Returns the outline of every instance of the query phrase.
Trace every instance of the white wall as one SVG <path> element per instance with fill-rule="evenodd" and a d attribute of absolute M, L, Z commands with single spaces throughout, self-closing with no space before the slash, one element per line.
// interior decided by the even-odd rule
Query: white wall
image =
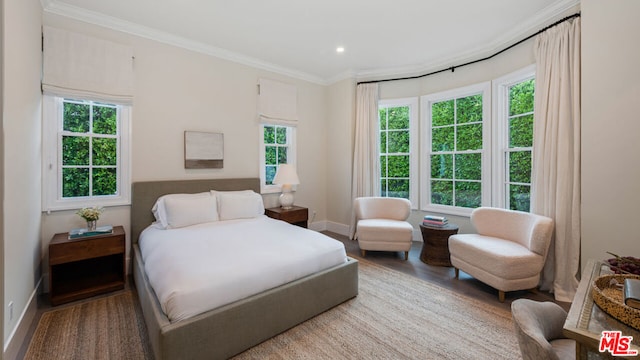
<path fill-rule="evenodd" d="M 8 225 L 4 227 L 4 299 L 3 303 L 4 321 L 4 345 L 24 314 L 26 322 L 30 322 L 28 307 L 35 292 L 40 276 L 41 245 L 40 241 L 41 163 L 41 96 L 40 91 L 41 47 L 41 17 L 42 9 L 38 0 L 7 0 L 4 5 L 4 54 L 3 58 L 4 90 L 3 129 L 5 136 L 3 151 L 4 163 L 4 223 Z M 9 317 L 8 305 L 13 302 L 13 318 Z"/>
<path fill-rule="evenodd" d="M 344 80 L 327 87 L 327 123 L 328 141 L 326 151 L 328 162 L 326 179 L 327 185 L 328 230 L 344 234 L 348 233 L 348 228 L 351 212 L 351 186 L 353 151 L 353 137 L 355 113 L 355 85 L 353 80 Z"/>
<path fill-rule="evenodd" d="M 297 167 L 301 183 L 297 188 L 295 204 L 308 207 L 311 215 L 316 213 L 316 221 L 326 221 L 326 176 L 327 170 L 326 95 L 324 86 L 282 76 L 199 53 L 46 13 L 44 17 L 45 24 L 86 34 L 129 45 L 134 49 L 135 92 L 132 119 L 132 181 L 175 179 L 259 177 L 259 127 L 256 114 L 257 102 L 257 81 L 261 76 L 297 85 L 298 90 L 299 124 L 297 128 Z M 185 130 L 220 132 L 224 134 L 224 169 L 184 169 L 183 134 Z M 83 225 L 82 221 L 72 210 L 43 215 L 43 245 L 47 245 L 53 235 Z M 106 209 L 99 223 L 122 224 L 129 233 L 129 206 Z M 265 196 L 265 206 L 277 206 L 277 194 Z"/>
<path fill-rule="evenodd" d="M 582 0 L 582 226 L 582 263 L 586 265 L 587 259 L 605 259 L 610 257 L 606 252 L 640 257 L 640 236 L 634 224 L 638 221 L 638 207 L 640 200 L 640 123 L 638 104 L 640 97 L 640 48 L 638 41 L 640 26 L 637 16 L 640 12 L 640 2 L 633 0 Z"/>

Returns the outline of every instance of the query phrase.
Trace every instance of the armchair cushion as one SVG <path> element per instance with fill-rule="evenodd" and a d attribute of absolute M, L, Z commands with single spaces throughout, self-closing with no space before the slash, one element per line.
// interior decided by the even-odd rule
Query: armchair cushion
<path fill-rule="evenodd" d="M 356 216 L 356 237 L 364 256 L 366 250 L 383 251 L 404 251 L 406 260 L 412 243 L 413 231 L 413 226 L 405 220 L 409 217 L 411 210 L 411 204 L 409 200 L 400 198 L 374 197 L 360 197 L 355 199 L 354 204 L 354 208 Z"/>
<path fill-rule="evenodd" d="M 358 239 L 366 241 L 385 241 L 392 242 L 401 241 L 408 242 L 410 249 L 413 227 L 408 222 L 395 220 L 383 219 L 364 219 L 358 221 L 357 231 L 358 233 Z"/>
<path fill-rule="evenodd" d="M 460 235 L 455 235 L 456 241 L 450 242 L 450 252 L 457 254 L 465 254 L 464 258 L 468 264 L 483 269 L 497 277 L 508 279 L 520 279 L 538 275 L 544 264 L 544 260 L 542 256 L 531 251 L 525 247 L 515 242 L 498 238 L 472 234 L 462 234 Z"/>

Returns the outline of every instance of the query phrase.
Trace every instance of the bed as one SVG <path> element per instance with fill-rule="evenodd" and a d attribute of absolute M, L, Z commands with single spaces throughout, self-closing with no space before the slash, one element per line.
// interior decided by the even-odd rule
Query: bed
<path fill-rule="evenodd" d="M 154 355 L 158 359 L 222 359 L 231 357 L 327 310 L 357 295 L 358 291 L 358 262 L 350 257 L 345 262 L 321 271 L 199 314 L 194 314 L 180 320 L 172 321 L 167 317 L 149 281 L 138 242 L 140 235 L 155 219 L 150 209 L 161 195 L 177 193 L 198 193 L 213 190 L 225 191 L 240 190 L 252 190 L 259 193 L 259 178 L 243 178 L 239 179 L 187 180 L 136 182 L 132 187 L 131 231 L 133 275 Z M 241 252 L 232 256 L 244 256 Z"/>

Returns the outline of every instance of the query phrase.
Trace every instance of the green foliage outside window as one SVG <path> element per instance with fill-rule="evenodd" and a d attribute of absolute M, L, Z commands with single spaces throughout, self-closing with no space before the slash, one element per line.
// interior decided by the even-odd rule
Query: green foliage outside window
<path fill-rule="evenodd" d="M 481 206 L 482 190 L 483 114 L 483 98 L 481 94 L 431 103 L 431 140 L 430 171 L 431 203 L 435 204 L 473 208 Z M 516 210 L 529 211 L 532 159 L 534 94 L 535 80 L 531 79 L 509 87 L 509 126 L 507 160 L 507 191 L 509 198 L 509 208 Z M 383 196 L 409 197 L 410 156 L 409 137 L 409 106 L 379 108 L 380 128 L 380 156 L 382 192 Z"/>
<path fill-rule="evenodd" d="M 432 104 L 432 127 L 435 127 L 449 125 L 453 125 L 455 120 L 454 116 L 454 108 L 455 104 L 453 99 L 452 100 L 439 102 Z"/>
<path fill-rule="evenodd" d="M 431 110 L 432 127 L 431 132 L 431 203 L 436 204 L 473 208 L 481 206 L 482 190 L 482 163 L 481 152 L 483 148 L 483 123 L 482 94 L 469 96 L 432 103 Z M 507 153 L 507 192 L 509 196 L 509 208 L 516 210 L 529 211 L 533 137 L 533 121 L 535 80 L 531 79 L 509 87 L 509 149 Z"/>
<path fill-rule="evenodd" d="M 71 100 L 63 100 L 63 112 L 62 155 L 62 196 L 66 198 L 108 195 L 116 195 L 118 191 L 117 186 L 118 147 L 117 128 L 117 111 L 115 106 L 90 102 L 79 102 Z"/>
<path fill-rule="evenodd" d="M 509 115 L 512 116 L 528 113 L 534 111 L 534 97 L 535 79 L 529 79 L 512 86 L 509 91 Z"/>
<path fill-rule="evenodd" d="M 462 98 L 456 99 L 456 124 L 463 124 L 477 122 L 482 122 L 483 120 L 482 116 L 483 112 L 482 95 L 478 94 L 479 95 L 475 95 Z"/>
<path fill-rule="evenodd" d="M 409 199 L 410 193 L 410 106 L 399 106 L 397 107 L 384 107 L 379 109 L 380 145 L 381 191 L 381 196 L 392 197 L 399 197 Z"/>
<path fill-rule="evenodd" d="M 289 161 L 287 157 L 288 151 L 288 134 L 287 127 L 275 125 L 264 125 L 264 137 L 263 139 L 265 147 L 265 165 L 266 185 L 272 185 L 279 164 L 285 164 Z"/>
<path fill-rule="evenodd" d="M 509 88 L 509 150 L 507 154 L 508 173 L 507 188 L 509 208 L 513 210 L 530 211 L 531 175 L 532 163 L 534 94 L 535 80 L 531 79 L 514 85 Z"/>
<path fill-rule="evenodd" d="M 433 103 L 431 107 L 432 122 L 431 135 L 432 140 L 431 171 L 431 202 L 435 204 L 466 207 L 476 207 L 481 205 L 481 193 L 482 168 L 481 151 L 483 147 L 483 119 L 482 94 L 469 96 Z"/>

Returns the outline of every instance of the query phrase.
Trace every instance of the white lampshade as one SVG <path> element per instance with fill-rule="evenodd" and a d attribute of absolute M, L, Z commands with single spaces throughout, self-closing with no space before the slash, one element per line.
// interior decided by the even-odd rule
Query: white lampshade
<path fill-rule="evenodd" d="M 274 184 L 282 185 L 282 193 L 280 196 L 280 204 L 283 209 L 291 209 L 294 202 L 294 196 L 292 192 L 292 185 L 296 185 L 300 183 L 296 170 L 294 165 L 289 164 L 280 164 L 273 181 Z"/>
<path fill-rule="evenodd" d="M 279 165 L 275 176 L 273 180 L 273 184 L 284 185 L 296 185 L 300 183 L 296 170 L 295 166 L 290 164 L 283 164 Z"/>

